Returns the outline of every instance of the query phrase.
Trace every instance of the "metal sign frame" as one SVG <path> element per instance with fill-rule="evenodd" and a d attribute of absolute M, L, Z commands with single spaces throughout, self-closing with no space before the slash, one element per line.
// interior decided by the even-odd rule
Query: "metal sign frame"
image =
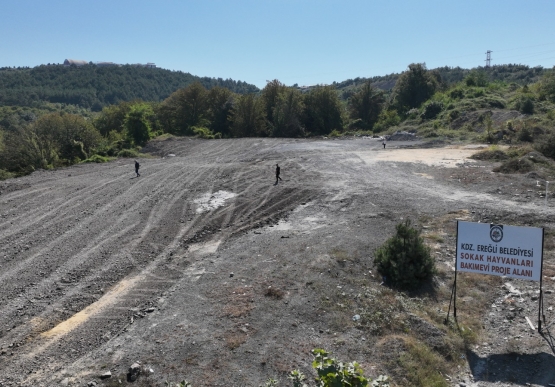
<path fill-rule="evenodd" d="M 456 244 L 455 275 L 450 300 L 448 312 L 445 322 L 447 325 L 451 308 L 451 304 L 453 304 L 453 315 L 456 322 L 457 316 L 456 300 L 457 286 L 457 279 L 460 248 L 459 241 L 459 220 L 457 220 L 456 230 L 457 230 Z M 541 227 L 541 258 L 540 263 L 539 284 L 538 315 L 538 332 L 541 332 L 542 328 L 542 322 L 541 322 L 543 307 L 543 290 L 542 286 L 543 275 L 544 245 L 545 229 Z M 490 227 L 500 226 L 502 229 L 503 225 L 498 225 L 490 224 Z M 496 274 L 482 273 L 478 274 L 491 275 L 498 275 Z M 545 322 L 545 317 L 543 314 L 543 318 Z M 466 222 L 470 224 L 474 222 Z M 511 277 L 515 279 L 519 277 Z"/>

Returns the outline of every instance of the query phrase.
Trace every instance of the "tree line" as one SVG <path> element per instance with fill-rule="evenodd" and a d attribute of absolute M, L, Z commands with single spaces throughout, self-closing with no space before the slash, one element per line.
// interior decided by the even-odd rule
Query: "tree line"
<path fill-rule="evenodd" d="M 197 82 L 208 88 L 216 86 L 224 87 L 236 93 L 250 93 L 259 91 L 256 86 L 235 80 L 218 78 L 200 77 L 179 71 L 172 71 L 159 68 L 146 68 L 129 65 L 119 66 L 99 67 L 92 64 L 81 66 L 43 65 L 32 68 L 0 68 L 0 106 L 19 106 L 38 107 L 46 102 L 76 105 L 95 111 L 99 111 L 105 106 L 116 104 L 123 101 L 129 101 L 137 99 L 160 102 L 166 98 L 175 90 Z"/>
<path fill-rule="evenodd" d="M 0 174 L 25 174 L 39 168 L 50 168 L 67 165 L 97 157 L 131 156 L 152 137 L 166 133 L 182 136 L 197 136 L 205 138 L 258 137 L 296 137 L 338 135 L 346 131 L 362 131 L 369 134 L 382 132 L 406 119 L 414 119 L 415 114 L 422 120 L 432 120 L 440 113 L 453 107 L 441 102 L 441 98 L 453 99 L 480 96 L 489 82 L 488 74 L 484 69 L 468 71 L 462 81 L 449 87 L 438 69 L 428 70 L 424 64 L 414 63 L 395 79 L 393 90 L 385 91 L 374 86 L 375 79 L 358 79 L 346 98 L 345 90 L 338 90 L 335 85 L 312 87 L 307 92 L 274 79 L 258 92 L 238 93 L 228 88 L 216 85 L 205 86 L 202 82 L 197 81 L 177 89 L 160 102 L 137 99 L 104 106 L 98 113 L 71 105 L 64 105 L 62 111 L 49 105 L 49 113 L 43 109 L 0 106 Z M 535 86 L 537 97 L 523 90 L 517 108 L 526 114 L 528 107 L 526 98 L 537 98 L 555 102 L 555 76 L 553 71 L 545 71 Z M 454 108 L 449 114 L 454 120 L 457 112 Z"/>

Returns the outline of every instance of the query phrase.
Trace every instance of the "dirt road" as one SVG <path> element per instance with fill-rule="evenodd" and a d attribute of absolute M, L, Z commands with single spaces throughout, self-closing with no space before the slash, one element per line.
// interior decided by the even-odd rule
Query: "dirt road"
<path fill-rule="evenodd" d="M 340 332 L 340 324 L 327 317 L 320 305 L 319 287 L 341 287 L 342 278 L 371 271 L 373 250 L 390 236 L 399 219 L 437 216 L 459 209 L 500 216 L 527 217 L 551 227 L 554 211 L 552 203 L 546 209 L 535 180 L 519 176 L 494 176 L 488 167 L 466 160 L 476 149 L 406 149 L 407 143 L 390 143 L 384 151 L 380 142 L 368 140 L 296 140 L 262 139 L 216 140 L 171 139 L 152 143 L 145 149 L 158 157 L 141 160 L 141 177 L 135 178 L 132 160 L 119 160 L 107 164 L 81 165 L 54 171 L 41 171 L 0 184 L 0 386 L 33 385 L 84 385 L 109 369 L 114 376 L 106 383 L 125 378 L 126 369 L 136 360 L 155 372 L 148 379 L 161 385 L 165 379 L 189 378 L 194 386 L 257 385 L 271 376 L 281 376 L 295 367 L 310 373 L 310 348 L 330 345 L 341 336 L 345 344 L 337 350 L 379 374 L 371 349 L 355 328 Z M 358 259 L 337 269 L 333 251 L 344 250 Z M 274 164 L 280 163 L 282 182 L 275 186 Z"/>

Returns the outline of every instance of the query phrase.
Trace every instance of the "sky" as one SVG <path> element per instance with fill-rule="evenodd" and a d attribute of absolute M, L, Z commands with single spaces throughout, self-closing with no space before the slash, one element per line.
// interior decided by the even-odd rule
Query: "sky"
<path fill-rule="evenodd" d="M 403 72 L 410 63 L 425 63 L 429 69 L 444 66 L 469 68 L 485 65 L 486 50 L 491 50 L 491 65 L 513 63 L 552 68 L 555 64 L 555 0 L 381 0 L 122 0 L 0 0 L 0 67 L 34 66 L 51 63 L 62 63 L 66 59 L 77 59 L 95 62 L 108 61 L 122 64 L 155 62 L 158 67 L 204 76 L 245 81 L 261 88 L 269 81 L 276 79 L 287 85 L 328 84 L 358 77 L 368 77 Z"/>

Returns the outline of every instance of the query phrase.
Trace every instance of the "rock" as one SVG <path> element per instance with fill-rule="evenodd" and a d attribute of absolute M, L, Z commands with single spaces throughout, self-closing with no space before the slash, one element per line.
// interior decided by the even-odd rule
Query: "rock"
<path fill-rule="evenodd" d="M 111 378 L 112 375 L 110 371 L 107 371 L 100 375 L 101 380 L 102 379 L 106 379 Z"/>
<path fill-rule="evenodd" d="M 130 367 L 128 371 L 127 378 L 127 379 L 129 382 L 133 382 L 137 380 L 137 379 L 140 374 L 141 370 L 141 366 L 139 362 L 134 362 Z"/>
<path fill-rule="evenodd" d="M 91 381 L 86 385 L 89 387 L 93 387 L 97 386 L 97 383 L 95 381 Z"/>
<path fill-rule="evenodd" d="M 151 313 L 155 311 L 155 308 L 153 307 L 151 307 L 145 310 L 146 313 Z"/>
<path fill-rule="evenodd" d="M 357 321 L 360 320 L 360 315 L 357 314 L 353 316 L 352 319 L 353 321 Z"/>
<path fill-rule="evenodd" d="M 65 378 L 60 382 L 60 386 L 63 386 L 64 387 L 69 385 L 69 378 Z"/>
<path fill-rule="evenodd" d="M 234 276 L 234 274 L 232 271 L 229 276 L 232 277 Z"/>

